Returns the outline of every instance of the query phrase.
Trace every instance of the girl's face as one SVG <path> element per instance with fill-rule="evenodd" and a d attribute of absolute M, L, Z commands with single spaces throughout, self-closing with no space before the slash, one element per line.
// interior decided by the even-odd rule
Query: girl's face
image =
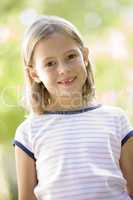
<path fill-rule="evenodd" d="M 59 33 L 54 33 L 49 37 L 45 39 L 42 39 L 37 45 L 34 52 L 33 61 L 34 62 L 33 66 L 34 66 L 30 73 L 32 78 L 37 82 L 41 81 L 44 85 L 52 98 L 53 99 L 57 101 L 61 98 L 65 97 L 74 98 L 74 97 L 79 95 L 80 97 L 82 94 L 82 88 L 85 82 L 87 77 L 86 66 L 88 62 L 88 49 L 84 48 L 82 52 L 81 51 L 79 47 L 75 41 L 67 35 Z"/>

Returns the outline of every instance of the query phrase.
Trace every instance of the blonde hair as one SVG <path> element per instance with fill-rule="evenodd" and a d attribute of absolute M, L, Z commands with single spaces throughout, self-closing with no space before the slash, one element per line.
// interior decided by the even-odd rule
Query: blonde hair
<path fill-rule="evenodd" d="M 40 114 L 45 112 L 46 107 L 49 103 L 49 99 L 50 97 L 48 92 L 42 82 L 40 83 L 35 82 L 31 77 L 29 72 L 29 68 L 34 66 L 32 61 L 34 51 L 37 44 L 40 40 L 46 38 L 50 35 L 56 32 L 60 32 L 69 35 L 72 39 L 76 41 L 80 48 L 82 50 L 84 46 L 82 38 L 76 27 L 73 24 L 66 20 L 60 17 L 54 16 L 40 16 L 37 20 L 33 22 L 26 32 L 23 41 L 22 51 L 25 68 L 26 92 L 26 100 L 27 104 L 33 112 Z M 94 80 L 92 68 L 90 64 L 90 62 L 89 61 L 86 67 L 87 73 L 87 78 L 84 85 L 83 86 L 82 92 L 82 96 L 86 103 L 95 97 L 95 93 Z"/>

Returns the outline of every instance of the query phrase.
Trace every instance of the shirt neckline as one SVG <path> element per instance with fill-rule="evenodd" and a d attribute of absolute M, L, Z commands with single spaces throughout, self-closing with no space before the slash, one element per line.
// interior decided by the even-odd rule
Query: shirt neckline
<path fill-rule="evenodd" d="M 98 104 L 94 106 L 91 106 L 79 109 L 73 110 L 71 110 L 67 111 L 69 110 L 63 111 L 45 111 L 44 115 L 45 114 L 67 114 L 65 115 L 69 114 L 73 114 L 82 113 L 84 112 L 93 110 L 98 108 L 102 106 L 102 104 Z"/>

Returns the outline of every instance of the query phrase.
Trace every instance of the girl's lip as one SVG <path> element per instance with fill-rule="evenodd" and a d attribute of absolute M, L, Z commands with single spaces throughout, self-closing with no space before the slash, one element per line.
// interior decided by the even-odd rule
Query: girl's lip
<path fill-rule="evenodd" d="M 58 82 L 60 84 L 71 84 L 76 78 L 76 76 L 72 78 L 68 78 Z"/>

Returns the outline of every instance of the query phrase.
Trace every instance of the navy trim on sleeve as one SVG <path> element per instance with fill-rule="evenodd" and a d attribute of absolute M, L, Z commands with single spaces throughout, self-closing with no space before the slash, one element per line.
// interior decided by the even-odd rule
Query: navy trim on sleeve
<path fill-rule="evenodd" d="M 22 144 L 16 140 L 14 140 L 13 143 L 14 147 L 16 145 L 20 148 L 33 159 L 36 161 L 36 160 L 33 153 L 29 150 Z"/>
<path fill-rule="evenodd" d="M 121 144 L 124 145 L 130 137 L 133 137 L 133 130 L 131 130 L 122 140 Z"/>

